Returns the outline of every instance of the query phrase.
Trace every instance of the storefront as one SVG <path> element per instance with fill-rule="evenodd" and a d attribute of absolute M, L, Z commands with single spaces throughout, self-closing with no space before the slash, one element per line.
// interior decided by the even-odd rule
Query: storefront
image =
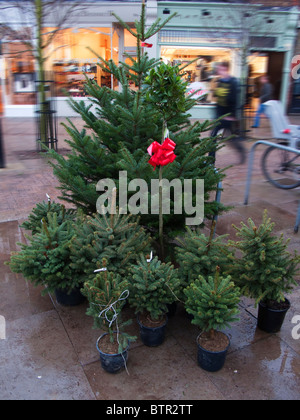
<path fill-rule="evenodd" d="M 213 92 L 216 81 L 216 67 L 218 62 L 225 61 L 231 63 L 231 74 L 245 82 L 246 100 L 255 107 L 255 99 L 260 75 L 267 73 L 274 88 L 274 99 L 279 99 L 286 105 L 288 89 L 291 77 L 291 69 L 290 65 L 293 54 L 294 44 L 297 36 L 298 12 L 296 8 L 267 8 L 246 4 L 195 3 L 160 1 L 158 5 L 158 16 L 163 19 L 176 11 L 177 14 L 158 35 L 158 49 L 157 54 L 161 56 L 165 62 L 185 64 L 192 60 L 196 60 L 186 68 L 186 78 L 190 82 L 189 89 L 190 93 L 195 89 L 201 89 L 198 94 L 198 105 L 192 109 L 192 116 L 198 118 L 214 118 L 214 101 Z"/>
<path fill-rule="evenodd" d="M 55 96 L 55 107 L 59 116 L 70 116 L 75 115 L 68 104 L 68 97 L 72 96 L 76 100 L 88 100 L 84 86 L 86 77 L 93 79 L 101 86 L 107 86 L 114 89 L 118 89 L 117 81 L 112 78 L 97 65 L 99 58 L 112 59 L 117 65 L 119 61 L 126 61 L 124 51 L 134 56 L 136 51 L 135 38 L 125 29 L 121 28 L 113 14 L 114 12 L 131 26 L 135 20 L 139 18 L 141 9 L 141 2 L 130 3 L 126 2 L 119 3 L 115 2 L 95 2 L 87 4 L 76 18 L 69 22 L 69 27 L 64 28 L 54 37 L 53 41 L 44 52 L 47 59 L 44 66 L 47 80 L 51 81 L 51 94 Z M 33 56 L 25 45 L 10 39 L 2 44 L 3 55 L 0 61 L 0 67 L 3 93 L 4 115 L 9 116 L 34 116 L 35 112 L 37 71 L 36 64 Z M 44 28 L 44 33 L 51 33 L 54 28 L 54 19 L 49 15 L 48 20 L 48 26 Z"/>
<path fill-rule="evenodd" d="M 291 78 L 291 63 L 295 41 L 297 35 L 298 13 L 296 8 L 264 8 L 247 4 L 236 4 L 147 0 L 147 22 L 149 26 L 158 17 L 163 20 L 176 11 L 177 15 L 150 41 L 154 45 L 147 53 L 153 57 L 161 57 L 166 62 L 173 64 L 180 63 L 185 64 L 194 60 L 186 69 L 186 77 L 189 83 L 188 93 L 201 89 L 197 94 L 198 105 L 192 109 L 192 116 L 196 118 L 214 118 L 214 106 L 213 92 L 216 81 L 216 64 L 224 60 L 230 62 L 232 75 L 247 81 L 247 100 L 251 101 L 261 74 L 268 73 L 274 88 L 275 98 L 286 104 Z M 66 101 L 69 94 L 77 100 L 88 100 L 84 87 L 85 77 L 96 80 L 99 85 L 118 89 L 118 84 L 97 65 L 98 56 L 108 59 L 113 59 L 116 64 L 125 60 L 124 51 L 134 56 L 136 50 L 135 39 L 130 33 L 119 26 L 113 11 L 130 25 L 140 17 L 141 2 L 98 2 L 90 2 L 77 17 L 54 40 L 47 50 L 46 72 L 53 81 L 58 115 L 69 116 L 74 114 Z M 36 67 L 33 57 L 28 53 L 16 54 L 17 49 L 22 50 L 22 46 L 16 43 L 10 42 L 3 45 L 4 56 L 0 60 L 0 66 L 5 116 L 34 116 L 34 95 Z M 50 16 L 45 31 L 50 33 L 55 21 Z M 247 65 L 243 64 L 247 59 Z"/>

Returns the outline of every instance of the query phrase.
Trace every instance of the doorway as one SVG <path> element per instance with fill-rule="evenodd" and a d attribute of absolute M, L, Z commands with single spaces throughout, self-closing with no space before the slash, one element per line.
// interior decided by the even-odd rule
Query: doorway
<path fill-rule="evenodd" d="M 269 80 L 273 87 L 273 99 L 276 100 L 280 100 L 283 69 L 284 57 L 284 53 L 282 52 L 269 52 L 268 55 L 268 62 L 267 73 L 269 76 Z"/>

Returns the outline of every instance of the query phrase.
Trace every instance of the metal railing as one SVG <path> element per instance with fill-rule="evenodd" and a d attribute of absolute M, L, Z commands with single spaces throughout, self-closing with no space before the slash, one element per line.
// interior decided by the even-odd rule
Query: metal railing
<path fill-rule="evenodd" d="M 256 149 L 258 145 L 262 144 L 283 150 L 294 153 L 298 155 L 300 155 L 300 151 L 299 149 L 295 149 L 290 147 L 268 141 L 262 140 L 258 140 L 260 141 L 255 142 L 250 151 L 248 167 L 246 186 L 244 201 L 244 204 L 247 205 L 249 201 L 249 197 L 251 184 L 252 175 L 254 159 L 255 149 Z M 298 208 L 297 212 L 296 221 L 294 228 L 294 232 L 297 233 L 299 229 L 300 221 L 300 199 L 299 201 Z"/>

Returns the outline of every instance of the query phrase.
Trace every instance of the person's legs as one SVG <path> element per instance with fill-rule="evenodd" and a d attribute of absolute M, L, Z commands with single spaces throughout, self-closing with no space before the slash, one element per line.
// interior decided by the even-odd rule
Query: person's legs
<path fill-rule="evenodd" d="M 241 159 L 239 163 L 241 165 L 245 163 L 246 161 L 246 150 L 242 143 L 242 141 L 240 137 L 236 135 L 231 141 L 231 143 L 236 150 L 239 154 Z"/>
<path fill-rule="evenodd" d="M 237 124 L 233 122 L 231 127 L 231 131 L 234 136 L 233 137 L 231 140 L 231 144 L 238 153 L 240 156 L 240 160 L 239 164 L 244 164 L 246 160 L 247 152 L 246 154 L 246 149 L 242 143 L 243 139 L 240 137 L 238 128 Z"/>
<path fill-rule="evenodd" d="M 265 108 L 263 104 L 260 104 L 258 108 L 255 116 L 254 123 L 252 127 L 254 128 L 258 128 L 260 123 L 260 115 L 264 112 L 264 108 Z"/>
<path fill-rule="evenodd" d="M 221 129 L 229 130 L 231 134 L 234 134 L 234 136 L 231 140 L 231 143 L 235 149 L 236 149 L 239 154 L 241 158 L 240 164 L 241 164 L 245 163 L 246 159 L 246 150 L 242 143 L 242 141 L 240 137 L 237 133 L 237 129 L 236 125 L 233 121 L 229 120 L 222 120 L 214 127 L 211 133 L 211 137 L 215 137 Z M 211 152 L 208 155 L 214 157 L 214 161 L 216 156 L 216 152 L 215 150 Z M 217 147 L 217 142 L 215 139 L 215 144 Z"/>
<path fill-rule="evenodd" d="M 227 128 L 227 122 L 229 121 L 221 120 L 215 126 L 211 132 L 211 137 L 216 137 L 219 131 L 223 128 Z M 207 154 L 210 156 L 214 157 L 214 159 L 215 159 L 217 143 L 217 140 L 214 141 L 215 145 L 215 149 Z"/>

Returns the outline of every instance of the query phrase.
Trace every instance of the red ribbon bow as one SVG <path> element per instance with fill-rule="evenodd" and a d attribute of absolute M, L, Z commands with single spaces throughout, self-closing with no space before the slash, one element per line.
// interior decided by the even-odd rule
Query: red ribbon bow
<path fill-rule="evenodd" d="M 147 151 L 151 157 L 149 161 L 149 162 L 154 168 L 154 169 L 159 165 L 164 166 L 174 161 L 176 157 L 176 156 L 173 152 L 175 148 L 176 144 L 171 139 L 167 138 L 166 138 L 163 143 L 164 144 L 159 144 L 158 142 L 154 141 L 147 149 Z"/>
<path fill-rule="evenodd" d="M 150 48 L 154 45 L 149 43 L 144 42 L 141 42 L 141 46 L 143 47 L 147 47 Z"/>

